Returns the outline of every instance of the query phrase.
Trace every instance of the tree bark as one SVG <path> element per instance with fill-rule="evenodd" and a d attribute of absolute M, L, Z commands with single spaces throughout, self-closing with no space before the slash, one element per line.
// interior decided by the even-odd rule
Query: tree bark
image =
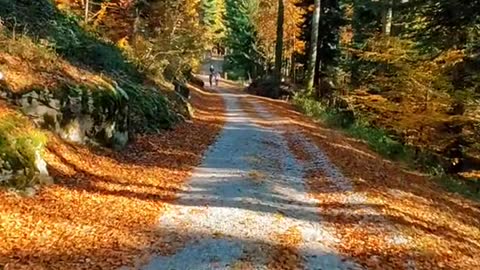
<path fill-rule="evenodd" d="M 384 0 L 384 6 L 382 12 L 382 17 L 383 27 L 382 31 L 385 37 L 386 36 L 391 36 L 391 32 L 393 21 L 393 0 Z"/>
<path fill-rule="evenodd" d="M 283 39 L 284 17 L 284 0 L 278 0 L 278 4 L 277 25 L 276 42 L 275 57 L 275 71 L 274 73 L 276 86 L 272 97 L 278 97 L 279 93 L 279 89 L 281 82 L 282 75 L 283 47 Z"/>
<path fill-rule="evenodd" d="M 85 0 L 85 4 L 84 19 L 85 24 L 89 23 L 88 22 L 89 8 L 89 4 L 90 0 Z"/>
<path fill-rule="evenodd" d="M 292 45 L 291 62 L 291 70 L 290 74 L 292 81 L 293 84 L 297 83 L 296 82 L 296 75 L 295 58 L 295 54 L 296 38 L 295 36 L 292 40 Z"/>
<path fill-rule="evenodd" d="M 314 11 L 312 19 L 311 36 L 310 46 L 309 59 L 307 66 L 306 86 L 306 90 L 311 94 L 314 87 L 315 68 L 317 55 L 317 49 L 318 37 L 320 18 L 321 4 L 321 0 L 314 0 Z"/>
<path fill-rule="evenodd" d="M 320 96 L 321 86 L 320 81 L 321 77 L 321 73 L 323 69 L 322 64 L 322 48 L 323 46 L 321 38 L 322 38 L 322 30 L 319 26 L 318 29 L 317 48 L 317 52 L 315 64 L 314 82 L 315 92 L 315 97 L 318 99 L 321 95 Z M 324 0 L 323 3 L 322 7 L 323 9 L 327 6 Z M 321 11 L 320 16 L 322 16 L 322 9 Z"/>

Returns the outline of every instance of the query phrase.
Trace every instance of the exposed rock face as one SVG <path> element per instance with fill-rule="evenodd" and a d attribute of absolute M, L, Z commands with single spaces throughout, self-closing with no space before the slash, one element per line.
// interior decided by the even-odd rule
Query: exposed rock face
<path fill-rule="evenodd" d="M 37 90 L 26 93 L 13 93 L 1 87 L 0 95 L 16 105 L 38 125 L 43 128 L 48 129 L 56 133 L 65 140 L 81 144 L 91 141 L 116 149 L 121 149 L 128 143 L 129 135 L 129 117 L 128 94 L 114 83 L 111 88 L 99 89 L 92 89 L 85 87 L 67 87 L 55 91 Z M 43 144 L 30 153 L 21 153 L 28 155 L 27 160 L 31 160 L 31 164 L 23 164 L 25 168 L 19 167 L 17 163 L 14 168 L 7 162 L 3 162 L 0 155 L 0 182 L 12 183 L 19 188 L 34 190 L 31 186 L 53 184 L 53 179 L 49 176 L 47 165 L 42 156 Z M 28 192 L 33 196 L 35 192 Z"/>
<path fill-rule="evenodd" d="M 128 95 L 120 87 L 116 86 L 114 89 L 100 89 L 91 90 L 76 88 L 68 88 L 55 91 L 57 92 L 41 91 L 34 91 L 20 95 L 10 96 L 15 104 L 19 105 L 24 113 L 32 117 L 37 124 L 44 128 L 54 131 L 67 141 L 78 143 L 84 143 L 90 140 L 95 141 L 105 146 L 119 149 L 125 146 L 128 141 Z"/>

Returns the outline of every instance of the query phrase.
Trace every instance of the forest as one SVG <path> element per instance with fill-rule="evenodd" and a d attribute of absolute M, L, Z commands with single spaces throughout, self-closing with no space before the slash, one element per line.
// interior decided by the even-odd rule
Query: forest
<path fill-rule="evenodd" d="M 116 269 L 127 266 L 133 269 L 306 269 L 336 265 L 341 269 L 479 269 L 480 243 L 480 0 L 461 1 L 437 0 L 0 0 L 0 269 Z M 208 85 L 209 67 L 220 74 L 219 84 Z"/>
<path fill-rule="evenodd" d="M 249 88 L 250 92 L 270 97 L 291 96 L 294 102 L 309 115 L 322 119 L 351 133 L 355 136 L 368 141 L 373 148 L 390 158 L 406 160 L 435 174 L 454 174 L 467 181 L 472 190 L 478 192 L 479 146 L 479 70 L 480 66 L 479 31 L 479 1 L 456 3 L 449 1 L 382 1 L 326 1 L 235 1 L 227 11 L 226 22 L 228 29 L 225 41 L 232 54 L 227 56 L 226 69 L 234 76 L 253 79 L 254 83 Z M 281 28 L 276 28 L 277 20 L 270 19 L 276 16 L 280 3 L 285 19 Z M 283 44 L 281 53 L 278 52 L 277 44 Z M 279 29 L 284 29 L 279 36 Z"/>

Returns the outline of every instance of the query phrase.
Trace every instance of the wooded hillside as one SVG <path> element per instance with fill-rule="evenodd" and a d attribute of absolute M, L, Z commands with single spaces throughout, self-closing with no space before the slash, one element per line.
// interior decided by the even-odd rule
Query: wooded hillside
<path fill-rule="evenodd" d="M 10 121 L 12 131 L 3 130 L 1 150 L 7 153 L 2 166 L 2 185 L 6 183 L 23 188 L 37 182 L 36 174 L 47 174 L 46 169 L 38 169 L 35 164 L 41 157 L 47 141 L 19 144 L 21 139 L 12 134 L 13 130 L 22 129 L 20 122 L 7 120 L 19 111 L 33 120 L 31 128 L 43 128 L 59 135 L 65 140 L 80 143 L 93 143 L 115 148 L 123 148 L 136 133 L 157 132 L 191 116 L 186 98 L 173 90 L 172 82 L 178 86 L 185 88 L 184 84 L 191 76 L 191 71 L 197 68 L 206 48 L 222 35 L 222 27 L 220 18 L 206 18 L 210 16 L 221 16 L 216 12 L 202 15 L 199 10 L 208 9 L 205 3 L 198 1 L 54 1 L 14 1 L 2 0 L 0 14 L 0 62 L 2 107 L 7 111 L 5 121 Z M 22 170 L 26 167 L 31 169 L 26 181 L 17 179 L 24 179 Z M 15 150 L 24 146 L 29 150 Z"/>

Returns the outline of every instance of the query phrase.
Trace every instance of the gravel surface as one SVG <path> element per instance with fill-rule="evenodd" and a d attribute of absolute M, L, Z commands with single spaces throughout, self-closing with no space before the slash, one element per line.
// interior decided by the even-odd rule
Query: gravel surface
<path fill-rule="evenodd" d="M 301 233 L 301 242 L 296 246 L 301 262 L 306 269 L 354 269 L 359 267 L 339 256 L 332 247 L 339 240 L 323 229 L 316 205 L 317 201 L 306 193 L 303 177 L 304 165 L 294 157 L 280 131 L 257 125 L 239 106 L 237 96 L 224 93 L 224 97 L 227 109 L 226 124 L 222 133 L 206 154 L 203 163 L 195 169 L 184 192 L 172 206 L 170 210 L 159 218 L 158 227 L 162 230 L 173 232 L 177 235 L 189 236 L 187 242 L 173 253 L 153 258 L 143 269 L 235 269 L 239 262 L 247 261 L 253 269 L 267 269 L 270 262 L 278 260 L 272 251 L 281 244 L 277 236 L 293 229 Z M 167 245 L 179 240 L 167 235 L 163 239 Z M 260 105 L 256 105 L 260 114 L 266 117 L 271 117 Z"/>

